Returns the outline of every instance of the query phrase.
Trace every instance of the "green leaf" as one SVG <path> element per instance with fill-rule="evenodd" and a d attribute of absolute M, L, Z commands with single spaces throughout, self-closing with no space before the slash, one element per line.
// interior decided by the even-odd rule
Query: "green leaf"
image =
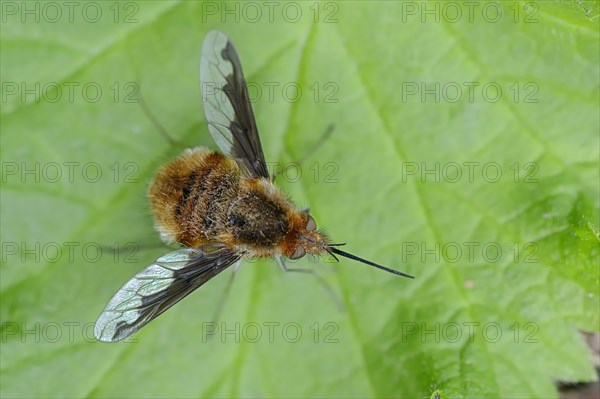
<path fill-rule="evenodd" d="M 1 346 L 2 397 L 557 397 L 554 381 L 590 381 L 596 377 L 579 330 L 599 331 L 599 106 L 598 2 L 408 2 L 240 3 L 148 1 L 76 3 L 71 13 L 62 2 L 2 2 L 2 187 Z M 115 291 L 137 272 L 167 251 L 154 230 L 144 191 L 157 167 L 182 151 L 162 138 L 135 99 L 138 86 L 153 114 L 171 135 L 188 146 L 204 145 L 213 148 L 202 113 L 198 79 L 199 49 L 208 30 L 221 29 L 234 40 L 244 66 L 267 159 L 281 167 L 308 154 L 302 168 L 289 168 L 277 182 L 301 207 L 309 206 L 319 225 L 352 253 L 415 275 L 415 280 L 402 279 L 345 259 L 338 264 L 304 258 L 293 266 L 315 269 L 343 304 L 344 311 L 316 279 L 295 273 L 283 274 L 274 261 L 248 262 L 240 268 L 218 324 L 209 323 L 229 277 L 226 271 L 126 342 L 112 345 L 93 342 L 93 322 Z M 336 127 L 332 136 L 310 153 L 329 124 Z M 206 339 L 207 330 L 217 327 L 217 337 Z"/>

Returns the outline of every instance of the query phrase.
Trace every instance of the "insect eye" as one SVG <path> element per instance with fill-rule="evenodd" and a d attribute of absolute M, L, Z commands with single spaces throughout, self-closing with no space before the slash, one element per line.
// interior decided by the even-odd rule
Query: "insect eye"
<path fill-rule="evenodd" d="M 300 245 L 298 245 L 294 254 L 289 258 L 293 260 L 295 259 L 298 259 L 304 256 L 306 253 L 305 248 Z"/>
<path fill-rule="evenodd" d="M 308 231 L 312 231 L 316 230 L 316 223 L 312 216 L 308 215 L 308 220 L 306 226 L 306 230 Z"/>

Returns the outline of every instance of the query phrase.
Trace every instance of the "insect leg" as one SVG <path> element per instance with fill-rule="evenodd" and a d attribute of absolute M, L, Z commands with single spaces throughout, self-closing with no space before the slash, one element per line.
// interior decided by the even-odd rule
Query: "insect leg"
<path fill-rule="evenodd" d="M 211 320 L 213 324 L 216 324 L 220 318 L 223 309 L 226 301 L 229 295 L 234 279 L 235 275 L 239 268 L 241 264 L 241 260 L 238 260 L 234 265 L 228 281 L 219 300 L 217 307 L 214 312 Z M 210 339 L 212 336 L 211 334 L 208 338 Z"/>
<path fill-rule="evenodd" d="M 144 100 L 140 89 L 138 92 L 138 101 L 143 111 L 146 116 L 150 121 L 154 127 L 165 140 L 171 145 L 176 146 L 182 149 L 188 148 L 189 147 L 177 140 L 172 137 L 154 115 Z"/>
<path fill-rule="evenodd" d="M 305 162 L 307 158 L 314 154 L 330 137 L 334 130 L 334 124 L 330 124 L 323 133 L 317 141 L 307 150 L 304 153 L 296 162 L 301 165 Z"/>
<path fill-rule="evenodd" d="M 297 167 L 301 167 L 308 157 L 314 154 L 330 137 L 334 130 L 334 124 L 329 124 L 324 132 L 316 142 L 307 150 L 304 153 L 297 161 L 291 163 L 286 166 L 280 171 L 275 170 L 271 177 L 271 181 L 274 182 L 276 177 L 280 174 L 285 173 L 288 168 L 293 164 L 297 166 Z"/>
<path fill-rule="evenodd" d="M 289 271 L 286 266 L 285 263 L 285 262 L 282 256 L 277 256 L 276 258 L 279 265 L 284 272 L 288 272 Z"/>
<path fill-rule="evenodd" d="M 313 269 L 288 268 L 285 264 L 283 257 L 279 256 L 276 258 L 280 266 L 284 272 L 295 272 L 300 273 L 309 274 L 315 277 L 317 281 L 321 286 L 327 293 L 329 295 L 340 311 L 345 311 L 345 308 L 340 298 L 330 284 L 317 273 Z"/>

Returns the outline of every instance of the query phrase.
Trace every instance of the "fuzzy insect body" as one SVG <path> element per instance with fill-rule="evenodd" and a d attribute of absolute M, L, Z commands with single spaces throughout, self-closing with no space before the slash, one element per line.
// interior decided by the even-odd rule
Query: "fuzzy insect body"
<path fill-rule="evenodd" d="M 401 276 L 413 278 L 406 274 L 377 264 L 343 251 L 317 230 L 315 221 L 307 212 L 298 210 L 274 184 L 266 164 L 240 61 L 231 41 L 222 32 L 212 31 L 207 34 L 202 49 L 200 72 L 201 92 L 209 131 L 222 153 L 212 152 L 204 148 L 188 149 L 179 157 L 159 169 L 148 191 L 148 195 L 155 218 L 155 224 L 163 240 L 184 246 L 161 257 L 129 280 L 110 300 L 96 322 L 94 333 L 98 340 L 108 342 L 119 341 L 133 334 L 195 290 L 235 263 L 243 259 L 258 257 L 276 257 L 284 267 L 283 258 L 298 259 L 308 253 L 340 255 Z"/>
<path fill-rule="evenodd" d="M 246 257 L 274 257 L 278 256 L 293 257 L 299 243 L 299 237 L 309 233 L 305 230 L 309 219 L 308 214 L 297 210 L 276 185 L 267 179 L 247 177 L 233 160 L 219 153 L 199 147 L 186 150 L 181 156 L 159 169 L 148 191 L 148 195 L 155 218 L 155 225 L 164 241 L 197 248 L 211 243 L 222 243 L 232 251 L 239 251 Z"/>

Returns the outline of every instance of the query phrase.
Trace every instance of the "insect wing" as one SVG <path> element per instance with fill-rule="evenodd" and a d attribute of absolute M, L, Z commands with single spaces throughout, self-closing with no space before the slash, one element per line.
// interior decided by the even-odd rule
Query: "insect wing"
<path fill-rule="evenodd" d="M 204 251 L 200 249 L 190 248 L 179 249 L 161 257 L 154 263 L 136 275 L 119 290 L 109 302 L 96 322 L 94 332 L 96 338 L 101 341 L 108 342 L 119 341 L 133 334 L 203 284 L 240 259 L 240 253 L 233 252 L 222 246 L 218 246 L 211 251 Z"/>
<path fill-rule="evenodd" d="M 211 135 L 222 152 L 235 160 L 252 178 L 269 178 L 269 175 L 256 125 L 240 60 L 232 43 L 224 33 L 217 31 L 212 31 L 207 34 L 202 47 L 200 71 L 201 92 L 205 115 Z"/>

